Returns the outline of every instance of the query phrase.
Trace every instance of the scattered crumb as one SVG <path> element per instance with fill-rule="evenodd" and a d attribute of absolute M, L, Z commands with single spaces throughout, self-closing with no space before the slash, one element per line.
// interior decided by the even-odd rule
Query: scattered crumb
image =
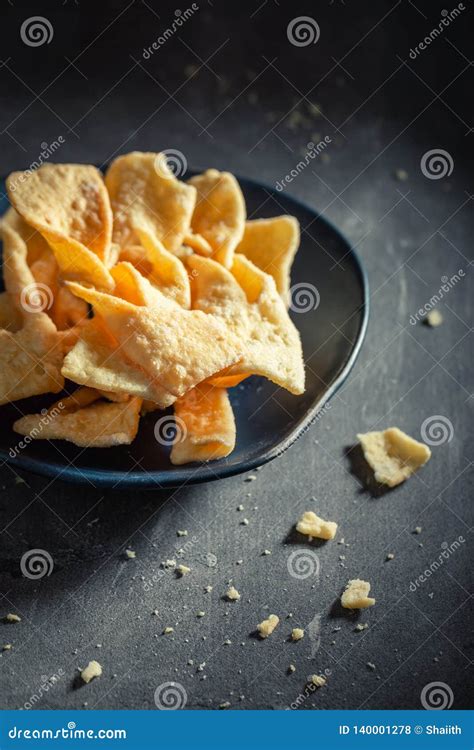
<path fill-rule="evenodd" d="M 194 660 L 192 659 L 188 659 L 187 664 L 191 666 L 194 665 Z"/>
<path fill-rule="evenodd" d="M 10 613 L 8 613 L 4 618 L 6 622 L 11 623 L 16 623 L 21 622 L 21 617 L 16 614 Z"/>
<path fill-rule="evenodd" d="M 386 561 L 389 561 L 394 559 L 395 555 L 392 553 L 388 553 L 386 556 Z"/>
<path fill-rule="evenodd" d="M 304 629 L 298 628 L 294 628 L 291 634 L 291 638 L 293 641 L 297 641 L 303 638 L 305 633 Z"/>
<path fill-rule="evenodd" d="M 152 615 L 157 616 L 158 616 L 159 613 L 157 609 L 155 609 L 152 611 Z"/>
<path fill-rule="evenodd" d="M 189 567 L 183 564 L 177 565 L 176 572 L 181 576 L 187 575 L 191 570 Z"/>
<path fill-rule="evenodd" d="M 275 629 L 279 623 L 279 617 L 273 614 L 272 613 L 269 617 L 257 625 L 257 629 L 259 633 L 261 638 L 267 638 Z"/>
<path fill-rule="evenodd" d="M 17 475 L 15 478 L 15 484 L 17 485 L 22 484 L 26 484 L 26 481 L 21 477 Z"/>
<path fill-rule="evenodd" d="M 171 569 L 176 567 L 177 563 L 176 564 L 176 560 L 172 559 L 167 559 L 166 561 L 162 562 L 162 567 L 167 569 Z"/>
<path fill-rule="evenodd" d="M 355 626 L 354 630 L 357 632 L 363 631 L 369 627 L 367 623 L 363 624 L 359 623 Z"/>
<path fill-rule="evenodd" d="M 204 591 L 207 593 L 209 593 L 213 590 L 213 586 L 212 585 L 208 585 L 204 587 Z"/>
<path fill-rule="evenodd" d="M 408 180 L 408 176 L 409 176 L 407 171 L 401 168 L 395 170 L 395 176 L 398 181 L 403 181 L 401 182 Z"/>
<path fill-rule="evenodd" d="M 7 651 L 12 649 L 12 644 L 4 644 L 2 647 L 2 651 Z"/>
<path fill-rule="evenodd" d="M 349 581 L 341 597 L 341 603 L 342 607 L 350 609 L 362 609 L 375 605 L 375 599 L 368 597 L 370 589 L 370 583 L 359 579 L 355 579 Z"/>
<path fill-rule="evenodd" d="M 241 504 L 237 507 L 237 511 L 242 511 L 244 510 L 244 506 Z"/>
<path fill-rule="evenodd" d="M 196 617 L 201 618 L 205 616 L 205 611 L 204 611 L 201 610 L 196 613 Z"/>
<path fill-rule="evenodd" d="M 224 701 L 226 702 L 220 703 L 218 708 L 221 710 L 224 710 L 230 708 L 231 705 L 229 701 Z"/>
<path fill-rule="evenodd" d="M 197 670 L 198 672 L 202 672 L 204 669 L 206 665 L 206 662 L 202 662 L 202 663 L 198 665 Z"/>
<path fill-rule="evenodd" d="M 375 664 L 371 663 L 372 662 L 367 662 L 366 665 L 370 670 L 375 671 L 376 667 Z"/>
<path fill-rule="evenodd" d="M 297 531 L 312 538 L 322 538 L 320 539 L 330 540 L 334 538 L 338 527 L 336 522 L 326 521 L 319 517 L 312 511 L 305 511 L 296 525 Z"/>
<path fill-rule="evenodd" d="M 256 475 L 250 475 L 246 477 L 245 480 L 247 482 L 255 481 L 257 479 Z"/>
<path fill-rule="evenodd" d="M 232 643 L 233 642 L 229 639 L 226 639 L 223 643 L 223 645 L 231 645 Z"/>
<path fill-rule="evenodd" d="M 231 586 L 227 591 L 226 594 L 226 598 L 230 601 L 236 601 L 240 599 L 241 597 L 240 593 L 239 593 L 235 587 Z"/>
<path fill-rule="evenodd" d="M 296 668 L 294 664 L 290 664 L 288 667 L 288 672 L 290 673 L 294 673 L 296 670 Z"/>
<path fill-rule="evenodd" d="M 344 545 L 345 544 L 345 540 L 344 537 L 340 539 L 337 543 L 341 545 Z"/>
<path fill-rule="evenodd" d="M 424 319 L 424 323 L 430 327 L 436 327 L 440 326 L 443 322 L 443 316 L 439 310 L 434 309 L 429 312 Z"/>
<path fill-rule="evenodd" d="M 422 527 L 418 526 L 414 529 L 413 533 L 416 534 L 420 534 L 422 531 Z"/>
<path fill-rule="evenodd" d="M 102 667 L 97 661 L 93 660 L 89 662 L 86 668 L 82 670 L 80 676 L 84 683 L 88 684 L 92 679 L 100 677 L 102 674 Z"/>
<path fill-rule="evenodd" d="M 176 532 L 178 537 L 184 537 L 188 536 L 188 531 L 186 530 L 177 530 L 177 532 Z"/>
<path fill-rule="evenodd" d="M 312 674 L 309 680 L 309 682 L 318 688 L 322 687 L 326 684 L 327 680 L 324 676 L 320 675 Z"/>
<path fill-rule="evenodd" d="M 136 557 L 136 552 L 130 549 L 126 549 L 124 554 L 127 559 L 135 559 Z"/>
<path fill-rule="evenodd" d="M 236 565 L 241 565 L 243 564 L 243 560 L 241 559 L 240 559 L 236 561 Z"/>
<path fill-rule="evenodd" d="M 414 472 L 425 464 L 431 458 L 431 452 L 428 446 L 415 440 L 397 428 L 393 427 L 380 432 L 371 432 L 357 435 L 359 440 L 366 460 L 373 470 L 375 480 L 390 487 L 395 487 L 410 477 Z"/>
<path fill-rule="evenodd" d="M 169 626 L 168 626 L 163 629 L 163 634 L 170 634 L 174 632 L 174 628 Z"/>
<path fill-rule="evenodd" d="M 249 525 L 249 520 L 246 518 L 245 518 L 241 521 L 241 525 L 245 525 L 245 526 Z"/>

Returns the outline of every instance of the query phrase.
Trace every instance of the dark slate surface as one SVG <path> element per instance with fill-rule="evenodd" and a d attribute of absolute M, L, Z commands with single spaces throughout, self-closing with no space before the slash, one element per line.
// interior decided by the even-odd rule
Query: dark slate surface
<path fill-rule="evenodd" d="M 19 612 L 22 623 L 2 626 L 2 642 L 14 645 L 0 657 L 2 707 L 21 707 L 42 691 L 37 708 L 155 708 L 155 688 L 170 681 L 179 683 L 188 708 L 215 707 L 226 700 L 235 708 L 284 708 L 296 702 L 303 708 L 419 708 L 423 687 L 438 680 L 455 708 L 467 708 L 472 654 L 469 535 L 470 518 L 471 376 L 469 262 L 472 240 L 472 80 L 469 65 L 468 9 L 413 60 L 409 53 L 439 22 L 443 5 L 430 2 L 296 4 L 203 2 L 201 8 L 148 60 L 141 54 L 173 21 L 175 7 L 149 2 L 11 4 L 2 10 L 1 124 L 1 172 L 24 168 L 37 158 L 42 144 L 64 136 L 60 161 L 105 162 L 118 153 L 134 149 L 178 148 L 194 167 L 216 166 L 274 183 L 295 167 L 310 140 L 328 135 L 332 140 L 325 153 L 286 188 L 324 213 L 356 244 L 369 273 L 372 310 L 367 339 L 353 374 L 310 431 L 286 454 L 263 469 L 248 484 L 243 477 L 165 492 L 120 492 L 70 486 L 30 475 L 19 477 L 6 465 L 1 468 L 1 614 Z M 418 439 L 423 422 L 435 418 L 447 427 L 448 442 L 434 432 L 433 460 L 405 485 L 382 495 L 364 490 L 357 453 L 346 454 L 357 432 L 397 424 Z M 340 524 L 338 543 L 308 545 L 291 531 L 300 511 L 313 508 Z M 346 579 L 359 576 L 371 580 L 377 605 L 357 618 L 341 612 L 336 603 Z M 435 330 L 409 320 L 460 268 L 465 274 L 439 304 L 445 323 Z M 49 44 L 31 48 L 20 40 L 20 26 L 28 16 L 42 14 L 51 22 L 55 34 Z M 20 557 L 33 547 L 48 551 L 55 565 L 50 576 L 34 581 L 20 576 Z M 287 41 L 287 23 L 302 14 L 316 18 L 321 32 L 318 43 L 299 48 Z M 421 171 L 420 158 L 433 148 L 446 150 L 455 167 L 449 177 L 429 180 Z M 299 581 L 288 574 L 287 559 L 296 549 L 318 554 L 319 574 Z M 182 543 L 192 573 L 182 580 L 159 572 L 161 561 L 175 556 Z M 78 689 L 75 670 L 95 657 L 104 666 L 103 678 Z M 252 636 L 257 623 L 271 612 L 281 615 L 280 628 L 264 643 Z M 328 670 L 327 687 L 304 695 L 307 675 Z M 221 599 L 231 579 L 243 596 L 231 605 Z M 312 632 L 297 644 L 287 642 L 291 627 L 299 625 Z M 418 588 L 415 581 L 444 552 L 443 564 Z M 60 679 L 46 692 L 41 682 L 55 673 Z M 321 106 L 320 117 L 308 114 L 307 102 Z M 127 546 L 136 551 L 136 560 L 122 558 Z M 368 623 L 369 629 L 354 633 L 355 622 Z M 172 625 L 175 633 L 162 637 L 162 628 Z M 188 538 L 177 538 L 177 529 L 188 529 Z M 400 168 L 408 173 L 405 181 L 394 176 Z"/>

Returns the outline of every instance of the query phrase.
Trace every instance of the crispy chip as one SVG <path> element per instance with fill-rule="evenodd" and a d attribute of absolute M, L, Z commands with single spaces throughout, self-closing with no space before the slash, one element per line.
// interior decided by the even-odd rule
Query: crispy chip
<path fill-rule="evenodd" d="M 48 254 L 51 254 L 51 250 L 47 242 L 42 235 L 25 221 L 15 209 L 11 206 L 2 218 L 2 224 L 8 226 L 18 234 L 25 243 L 27 247 L 27 262 L 30 267 L 37 260 Z"/>
<path fill-rule="evenodd" d="M 377 432 L 377 431 L 357 435 L 361 445 L 366 460 L 374 471 L 375 480 L 390 487 L 396 486 L 404 481 L 428 461 L 431 456 L 431 451 L 426 445 L 415 440 L 396 427 Z"/>
<path fill-rule="evenodd" d="M 160 305 L 152 308 L 139 307 L 118 298 L 86 288 L 74 283 L 69 283 L 71 290 L 94 306 L 95 313 L 100 315 L 108 329 L 118 342 L 122 356 L 147 372 L 151 380 L 157 383 L 168 392 L 178 397 L 213 374 L 239 361 L 241 355 L 239 342 L 219 319 L 196 310 L 192 311 L 185 310 L 156 291 L 161 297 Z M 150 395 L 147 399 L 158 401 Z"/>
<path fill-rule="evenodd" d="M 2 292 L 0 295 L 0 329 L 4 329 L 13 332 L 20 330 L 23 324 L 23 320 L 21 315 L 17 308 L 15 307 L 12 296 L 7 292 Z"/>
<path fill-rule="evenodd" d="M 179 248 L 189 228 L 196 197 L 195 189 L 177 180 L 169 168 L 165 154 L 133 152 L 126 155 L 120 156 L 112 162 L 106 174 L 105 180 L 111 199 L 114 216 L 113 239 L 122 247 L 140 243 L 136 230 L 139 228 L 158 239 L 171 253 Z"/>
<path fill-rule="evenodd" d="M 148 281 L 131 263 L 124 261 L 120 261 L 111 271 L 115 284 L 114 295 L 119 297 L 135 305 L 152 307 L 155 304 L 159 304 L 160 298 L 155 289 Z"/>
<path fill-rule="evenodd" d="M 246 214 L 245 202 L 239 184 L 233 175 L 227 172 L 220 172 L 215 169 L 210 169 L 205 172 L 190 179 L 189 184 L 194 186 L 198 192 L 196 204 L 191 222 L 193 232 L 202 236 L 213 249 L 213 258 L 227 267 L 231 268 L 234 250 L 242 239 L 244 231 Z"/>
<path fill-rule="evenodd" d="M 301 394 L 304 390 L 304 367 L 299 334 L 289 318 L 283 302 L 278 294 L 273 278 L 260 270 L 242 255 L 236 253 L 231 273 L 215 261 L 195 255 L 188 260 L 189 267 L 197 272 L 192 283 L 193 307 L 222 318 L 227 326 L 244 345 L 244 356 L 238 364 L 230 367 L 225 376 L 256 374 L 264 376 L 295 394 Z"/>
<path fill-rule="evenodd" d="M 54 303 L 51 312 L 51 316 L 56 325 L 58 331 L 61 331 L 72 328 L 85 322 L 88 316 L 88 308 L 87 303 L 77 298 L 65 285 L 61 283 L 58 288 L 54 298 Z"/>
<path fill-rule="evenodd" d="M 11 227 L 9 222 L 3 221 L 1 226 L 3 245 L 3 273 L 5 288 L 10 294 L 15 307 L 23 314 L 26 312 L 24 302 L 25 295 L 24 290 L 33 290 L 35 287 L 35 279 L 28 265 L 27 254 L 27 245 L 20 235 L 15 229 Z"/>
<path fill-rule="evenodd" d="M 147 277 L 150 283 L 166 296 L 172 299 L 184 308 L 189 309 L 191 305 L 191 295 L 189 278 L 184 265 L 180 259 L 166 249 L 160 241 L 155 237 L 140 229 L 136 230 L 147 253 L 147 259 L 151 266 L 151 270 Z"/>
<path fill-rule="evenodd" d="M 13 429 L 18 433 L 36 439 L 60 439 L 69 441 L 80 447 L 109 447 L 131 443 L 137 434 L 141 401 L 138 397 L 122 403 L 98 401 L 101 395 L 92 389 L 85 388 L 70 397 L 55 403 L 46 414 L 28 415 L 14 422 Z"/>
<path fill-rule="evenodd" d="M 203 383 L 194 388 L 177 400 L 174 406 L 176 423 L 177 423 L 176 438 L 171 451 L 170 459 L 173 464 L 179 465 L 195 461 L 208 461 L 224 457 L 230 454 L 235 447 L 236 433 L 235 420 L 226 390 Z"/>
<path fill-rule="evenodd" d="M 147 276 L 151 273 L 152 267 L 147 257 L 147 250 L 141 245 L 128 245 L 120 250 L 119 261 L 126 261 L 132 264 L 142 275 Z"/>
<path fill-rule="evenodd" d="M 53 250 L 62 273 L 66 279 L 74 279 L 93 284 L 100 288 L 109 289 L 114 286 L 106 267 L 109 261 L 112 220 L 109 198 L 100 172 L 94 166 L 60 164 L 46 164 L 34 171 L 12 173 L 7 179 L 7 189 L 11 203 L 26 222 L 41 233 Z"/>
<path fill-rule="evenodd" d="M 63 376 L 79 384 L 89 385 L 99 390 L 128 395 L 128 394 L 156 402 L 160 408 L 167 408 L 175 401 L 175 397 L 155 382 L 144 372 L 142 368 L 124 359 L 116 341 L 105 329 L 96 317 L 84 326 L 77 342 L 65 357 L 62 370 Z"/>
<path fill-rule="evenodd" d="M 273 276 L 278 291 L 287 305 L 289 301 L 290 273 L 292 263 L 300 242 L 300 235 L 299 224 L 296 218 L 286 215 L 273 218 L 246 221 L 243 238 L 235 251 L 244 255 L 260 269 Z"/>
<path fill-rule="evenodd" d="M 32 313 L 26 316 L 23 328 L 15 333 L 0 329 L 0 404 L 49 392 L 57 393 L 63 389 L 64 379 L 60 372 L 63 354 L 55 325 L 45 313 Z"/>
<path fill-rule="evenodd" d="M 191 231 L 183 238 L 183 245 L 187 246 L 192 249 L 199 254 L 208 257 L 212 255 L 213 251 L 212 247 L 206 239 L 202 235 L 194 233 Z"/>

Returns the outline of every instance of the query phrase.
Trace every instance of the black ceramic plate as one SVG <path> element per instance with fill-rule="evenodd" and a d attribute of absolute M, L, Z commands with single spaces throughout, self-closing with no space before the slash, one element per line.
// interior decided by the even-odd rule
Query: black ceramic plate
<path fill-rule="evenodd" d="M 60 395 L 35 397 L 0 407 L 0 456 L 19 468 L 69 481 L 112 487 L 160 487 L 213 480 L 250 470 L 279 456 L 306 430 L 324 405 L 346 379 L 358 355 L 366 330 L 368 315 L 368 287 L 365 273 L 355 252 L 338 230 L 312 208 L 282 193 L 249 179 L 238 178 L 244 194 L 249 218 L 264 218 L 287 213 L 296 216 L 302 228 L 301 244 L 292 271 L 292 318 L 301 335 L 306 366 L 306 393 L 297 397 L 261 378 L 252 377 L 229 391 L 237 423 L 237 444 L 229 458 L 204 464 L 198 463 L 175 467 L 169 461 L 170 448 L 155 439 L 155 425 L 164 413 L 152 413 L 141 420 L 138 434 L 132 445 L 103 449 L 82 449 L 64 441 L 34 440 L 26 447 L 14 452 L 21 439 L 10 427 L 21 414 L 36 413 L 58 399 Z M 7 210 L 7 201 L 4 197 L 0 204 L 0 214 Z M 69 393 L 76 387 L 69 383 Z"/>

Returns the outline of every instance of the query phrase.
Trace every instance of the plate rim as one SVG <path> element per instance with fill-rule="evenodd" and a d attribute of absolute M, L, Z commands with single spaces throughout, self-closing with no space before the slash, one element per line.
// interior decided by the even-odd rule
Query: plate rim
<path fill-rule="evenodd" d="M 288 450 L 312 425 L 320 411 L 339 390 L 350 374 L 358 357 L 366 335 L 370 310 L 370 300 L 368 276 L 360 256 L 352 243 L 333 221 L 329 219 L 306 202 L 290 194 L 284 195 L 291 202 L 314 215 L 340 237 L 348 248 L 361 282 L 363 293 L 363 302 L 361 306 L 362 319 L 352 351 L 344 367 L 331 385 L 297 424 L 286 438 L 256 457 L 250 458 L 235 465 L 227 465 L 225 461 L 193 464 L 186 468 L 174 468 L 171 476 L 165 470 L 129 472 L 104 469 L 80 468 L 71 465 L 67 466 L 53 462 L 44 463 L 40 460 L 21 456 L 11 457 L 8 451 L 0 447 L 0 457 L 8 464 L 16 467 L 21 470 L 75 484 L 83 485 L 89 483 L 98 488 L 112 488 L 118 490 L 134 488 L 147 489 L 163 489 L 210 482 L 248 472 L 273 460 Z M 239 184 L 261 188 L 273 195 L 280 195 L 275 188 L 259 180 L 233 173 Z M 189 173 L 197 173 L 195 169 L 188 168 Z"/>

